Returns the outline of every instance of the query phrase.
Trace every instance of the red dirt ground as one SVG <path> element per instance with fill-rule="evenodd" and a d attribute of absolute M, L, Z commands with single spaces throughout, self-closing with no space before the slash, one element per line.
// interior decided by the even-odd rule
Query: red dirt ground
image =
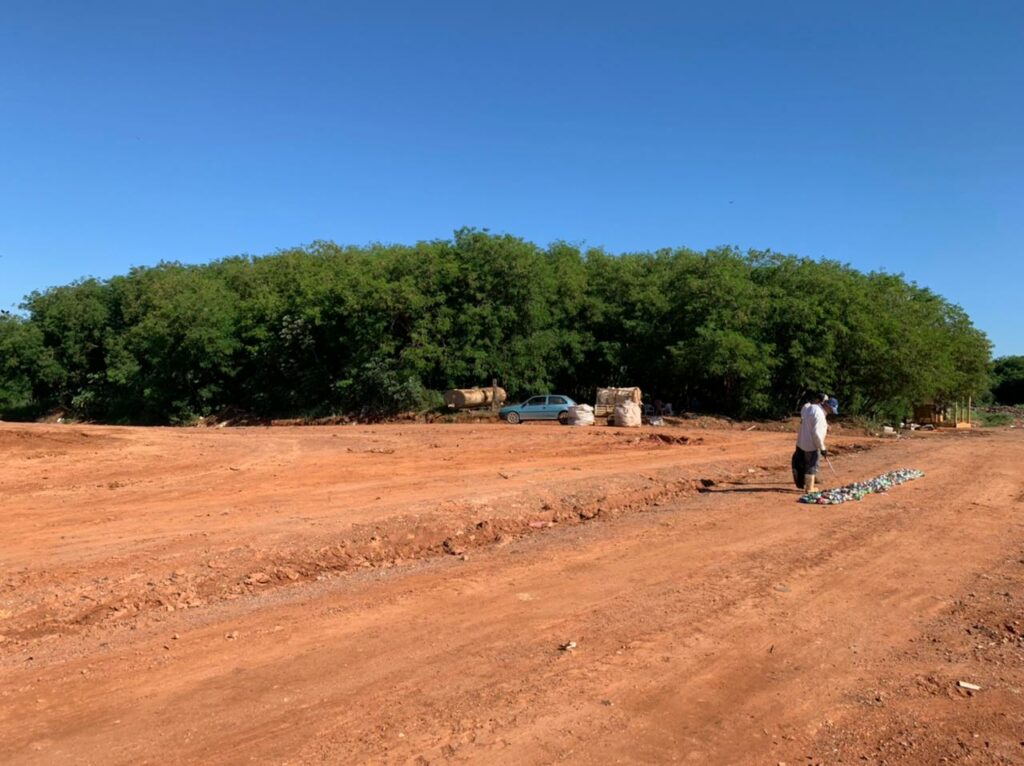
<path fill-rule="evenodd" d="M 901 467 L 920 468 L 926 477 L 856 503 L 824 508 L 798 504 L 787 473 L 793 434 L 698 427 L 630 430 L 487 424 L 250 428 L 207 430 L 0 425 L 0 762 L 7 764 L 368 763 L 1024 764 L 1024 435 L 1018 430 L 921 434 L 897 441 L 833 434 L 835 485 Z"/>

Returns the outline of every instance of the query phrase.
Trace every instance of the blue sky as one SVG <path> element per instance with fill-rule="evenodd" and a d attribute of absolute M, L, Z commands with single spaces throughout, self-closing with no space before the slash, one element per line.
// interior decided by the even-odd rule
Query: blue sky
<path fill-rule="evenodd" d="M 4 3 L 0 11 L 0 308 L 11 308 L 28 292 L 88 275 L 105 277 L 164 259 L 199 263 L 237 253 L 261 254 L 323 238 L 343 243 L 404 242 L 446 237 L 462 225 L 512 233 L 542 244 L 561 239 L 621 252 L 680 246 L 702 249 L 727 244 L 840 260 L 860 269 L 897 272 L 963 306 L 995 344 L 995 355 L 1024 354 L 1024 6 L 1016 2 L 765 3 L 477 2 L 98 2 Z"/>

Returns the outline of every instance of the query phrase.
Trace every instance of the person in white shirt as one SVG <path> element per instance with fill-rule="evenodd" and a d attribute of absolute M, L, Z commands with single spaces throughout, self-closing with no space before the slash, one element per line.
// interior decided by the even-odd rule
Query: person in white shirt
<path fill-rule="evenodd" d="M 813 397 L 801 410 L 801 421 L 796 446 L 803 454 L 804 480 L 804 489 L 806 493 L 814 492 L 820 457 L 827 456 L 826 438 L 828 429 L 827 414 L 838 414 L 839 405 L 837 400 L 824 394 L 820 394 Z"/>

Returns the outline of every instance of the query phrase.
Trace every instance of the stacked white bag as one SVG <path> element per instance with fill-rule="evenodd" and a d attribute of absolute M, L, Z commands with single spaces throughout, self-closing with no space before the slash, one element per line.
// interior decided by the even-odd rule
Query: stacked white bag
<path fill-rule="evenodd" d="M 571 426 L 593 426 L 595 421 L 593 407 L 588 404 L 579 404 L 568 408 L 567 424 Z"/>
<path fill-rule="evenodd" d="M 624 401 L 615 405 L 614 416 L 614 422 L 617 427 L 639 427 L 641 424 L 641 419 L 642 415 L 640 406 L 636 403 L 632 401 Z"/>

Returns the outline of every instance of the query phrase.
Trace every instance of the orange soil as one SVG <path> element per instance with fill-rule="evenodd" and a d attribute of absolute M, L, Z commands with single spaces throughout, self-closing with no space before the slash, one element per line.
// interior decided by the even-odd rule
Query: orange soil
<path fill-rule="evenodd" d="M 201 430 L 0 425 L 0 763 L 700 763 L 1024 763 L 1024 438 L 1018 430 L 925 434 L 895 441 L 834 434 L 833 463 L 843 483 L 902 467 L 920 468 L 927 477 L 857 502 L 828 508 L 798 504 L 787 473 L 793 434 L 688 427 L 631 430 L 487 424 L 253 428 Z"/>

